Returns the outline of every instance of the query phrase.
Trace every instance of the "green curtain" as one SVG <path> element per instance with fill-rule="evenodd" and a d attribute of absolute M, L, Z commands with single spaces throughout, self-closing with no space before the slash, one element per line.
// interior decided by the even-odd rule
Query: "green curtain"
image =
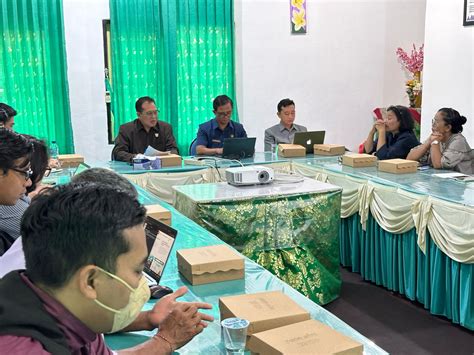
<path fill-rule="evenodd" d="M 187 1 L 178 1 L 177 23 L 177 113 L 172 122 L 177 134 L 180 148 L 184 145 L 187 155 L 190 142 L 195 138 L 199 125 L 213 117 L 212 108 L 212 102 L 215 97 L 221 94 L 226 94 L 235 100 L 234 69 L 234 34 L 233 11 L 233 0 L 211 0 L 203 1 L 189 0 Z M 233 120 L 238 120 L 237 106 L 234 105 Z"/>
<path fill-rule="evenodd" d="M 30 0 L 26 1 L 6 0 L 0 0 L 0 6 L 2 41 L 0 41 L 0 101 L 9 104 L 17 110 L 18 114 L 15 118 L 15 130 L 21 133 L 27 133 L 48 141 L 56 140 L 62 153 L 74 153 L 73 137 L 70 114 L 67 77 L 62 0 Z"/>
<path fill-rule="evenodd" d="M 110 0 L 112 62 L 111 82 L 113 88 L 112 103 L 114 136 L 116 135 L 121 124 L 128 122 L 136 117 L 134 103 L 138 97 L 147 95 L 154 98 L 160 110 L 159 119 L 171 123 L 181 154 L 187 155 L 190 143 L 196 136 L 198 125 L 212 118 L 212 101 L 215 96 L 225 94 L 235 99 L 233 46 L 234 48 L 233 0 L 182 0 L 178 1 L 156 0 L 133 1 L 127 0 Z M 235 109 L 233 120 L 239 120 Z"/>
<path fill-rule="evenodd" d="M 150 96 L 155 98 L 157 105 L 160 109 L 160 118 L 167 122 L 170 113 L 169 108 L 165 103 L 164 94 L 165 89 L 169 84 L 166 80 L 161 69 L 164 56 L 161 44 L 158 40 L 160 32 L 159 25 L 159 7 L 155 0 L 110 0 L 112 67 L 109 72 L 112 89 L 111 94 L 111 105 L 113 117 L 113 132 L 116 137 L 120 125 L 136 118 L 135 101 L 142 96 Z"/>

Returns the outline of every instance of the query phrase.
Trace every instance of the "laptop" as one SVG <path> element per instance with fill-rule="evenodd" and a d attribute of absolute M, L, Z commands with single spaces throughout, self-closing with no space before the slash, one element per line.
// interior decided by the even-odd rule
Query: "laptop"
<path fill-rule="evenodd" d="M 238 160 L 251 157 L 255 154 L 255 148 L 256 138 L 254 137 L 252 138 L 228 138 L 224 139 L 223 146 L 223 152 L 222 157 L 228 159 L 236 159 Z"/>
<path fill-rule="evenodd" d="M 304 146 L 307 154 L 311 154 L 314 152 L 313 145 L 316 144 L 324 144 L 325 131 L 309 131 L 307 132 L 296 132 L 294 135 L 293 144 L 296 144 Z"/>
<path fill-rule="evenodd" d="M 84 163 L 80 163 L 76 168 L 74 172 L 73 171 L 73 176 L 77 175 L 86 170 L 90 168 L 90 166 Z"/>
<path fill-rule="evenodd" d="M 158 285 L 176 239 L 177 231 L 169 226 L 152 218 L 147 215 L 145 222 L 145 226 L 146 242 L 149 255 L 145 265 L 143 273 L 147 281 L 149 286 Z"/>

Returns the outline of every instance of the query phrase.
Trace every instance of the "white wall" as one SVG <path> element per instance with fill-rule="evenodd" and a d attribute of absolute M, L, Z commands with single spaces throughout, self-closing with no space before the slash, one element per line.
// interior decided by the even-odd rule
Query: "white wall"
<path fill-rule="evenodd" d="M 394 104 L 408 104 L 404 86 L 405 76 L 397 60 L 395 52 L 398 46 L 408 49 L 412 43 L 422 44 L 424 36 L 425 0 L 398 1 L 380 0 L 365 1 L 317 0 L 307 0 L 308 33 L 304 35 L 290 35 L 289 0 L 236 0 L 235 7 L 236 40 L 237 90 L 240 117 L 249 135 L 257 136 L 257 150 L 262 150 L 264 129 L 278 122 L 276 115 L 276 104 L 281 98 L 289 97 L 295 101 L 297 110 L 297 122 L 306 126 L 311 130 L 326 129 L 326 142 L 345 144 L 349 149 L 354 149 L 365 139 L 371 123 L 371 112 L 374 108 Z"/>
<path fill-rule="evenodd" d="M 398 46 L 408 49 L 412 42 L 423 43 L 425 0 L 373 0 L 369 1 L 349 0 L 307 0 L 308 34 L 290 36 L 289 11 L 289 0 L 235 0 L 237 101 L 239 106 L 239 114 L 249 134 L 257 137 L 257 150 L 263 150 L 263 133 L 265 128 L 276 123 L 276 104 L 281 98 L 289 97 L 296 101 L 297 109 L 297 122 L 311 129 L 327 129 L 327 142 L 343 143 L 354 150 L 365 137 L 370 127 L 372 108 L 408 102 L 404 93 L 405 76 L 397 61 L 395 51 Z M 104 100 L 102 19 L 110 18 L 108 0 L 63 0 L 70 100 L 76 152 L 85 155 L 88 161 L 109 159 L 111 148 L 107 142 L 107 121 Z"/>
<path fill-rule="evenodd" d="M 110 153 L 113 146 L 108 146 L 106 106 L 104 100 L 104 61 L 103 40 L 102 19 L 109 19 L 109 0 L 63 0 L 63 6 L 69 89 L 69 93 L 75 148 L 76 153 L 84 155 L 88 161 L 105 161 L 110 160 Z"/>
<path fill-rule="evenodd" d="M 468 119 L 463 132 L 472 148 L 474 147 L 474 26 L 463 27 L 462 23 L 463 13 L 463 1 L 427 0 L 426 19 L 425 49 L 424 86 L 422 109 L 422 138 L 427 137 L 431 130 L 431 120 L 438 109 L 442 107 L 451 107 L 456 109 Z"/>

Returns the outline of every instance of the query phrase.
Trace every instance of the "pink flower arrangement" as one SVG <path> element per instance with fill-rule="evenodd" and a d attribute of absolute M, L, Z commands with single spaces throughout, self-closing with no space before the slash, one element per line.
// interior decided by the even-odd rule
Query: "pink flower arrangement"
<path fill-rule="evenodd" d="M 413 43 L 413 48 L 410 57 L 402 48 L 398 48 L 396 52 L 400 61 L 408 71 L 414 74 L 423 70 L 424 48 L 422 44 L 418 51 Z"/>

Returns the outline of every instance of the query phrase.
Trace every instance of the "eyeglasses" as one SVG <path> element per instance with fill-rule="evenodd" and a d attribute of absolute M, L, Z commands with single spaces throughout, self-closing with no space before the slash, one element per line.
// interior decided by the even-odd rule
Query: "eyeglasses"
<path fill-rule="evenodd" d="M 154 111 L 150 111 L 144 112 L 145 115 L 149 117 L 157 116 L 159 112 L 159 110 L 152 110 Z"/>
<path fill-rule="evenodd" d="M 27 169 L 29 170 L 24 170 L 13 168 L 9 168 L 12 170 L 16 172 L 21 173 L 24 177 L 26 182 L 27 181 L 32 178 L 31 177 L 33 174 L 33 172 L 31 168 Z"/>
<path fill-rule="evenodd" d="M 216 116 L 220 118 L 223 118 L 231 115 L 232 113 L 232 111 L 229 111 L 225 112 L 216 112 Z"/>

